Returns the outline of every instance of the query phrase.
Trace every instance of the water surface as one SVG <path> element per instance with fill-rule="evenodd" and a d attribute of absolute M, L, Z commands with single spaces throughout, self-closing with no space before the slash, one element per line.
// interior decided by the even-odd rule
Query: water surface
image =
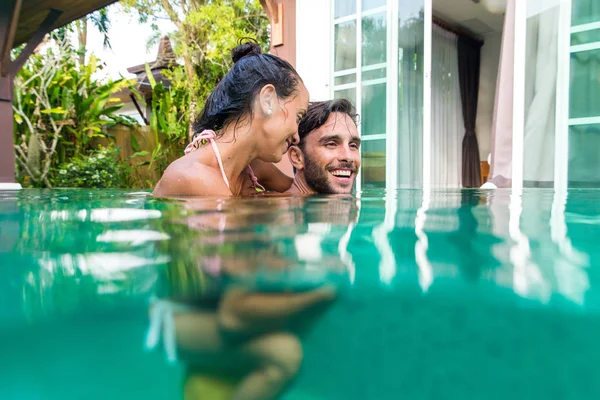
<path fill-rule="evenodd" d="M 164 351 L 145 351 L 144 341 L 148 326 L 148 307 L 152 298 L 194 299 L 212 289 L 210 278 L 224 268 L 237 272 L 247 283 L 271 290 L 302 292 L 326 284 L 336 287 L 337 299 L 297 331 L 304 345 L 304 361 L 300 372 L 284 399 L 413 399 L 600 398 L 600 383 L 595 376 L 600 360 L 599 276 L 600 190 L 578 190 L 561 195 L 549 190 L 527 190 L 520 196 L 507 191 L 365 191 L 356 198 L 337 197 L 167 200 L 151 198 L 147 192 L 70 190 L 54 189 L 0 192 L 0 399 L 180 399 L 185 365 L 168 363 Z"/>

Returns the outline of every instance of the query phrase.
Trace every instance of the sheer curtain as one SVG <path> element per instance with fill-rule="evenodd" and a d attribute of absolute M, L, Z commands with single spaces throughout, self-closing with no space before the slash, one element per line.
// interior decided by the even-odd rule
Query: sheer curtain
<path fill-rule="evenodd" d="M 527 26 L 527 52 L 525 110 L 526 119 L 524 135 L 524 150 L 523 179 L 526 186 L 550 186 L 554 180 L 554 158 L 555 124 L 557 61 L 557 50 L 559 14 L 559 7 L 554 7 L 528 19 Z"/>
<path fill-rule="evenodd" d="M 424 39 L 424 16 L 422 8 L 417 4 L 413 4 L 414 9 L 406 10 L 401 6 L 399 18 L 399 65 L 398 110 L 398 188 L 422 188 L 423 160 L 423 103 L 424 81 L 423 77 Z"/>
<path fill-rule="evenodd" d="M 514 58 L 515 0 L 508 0 L 504 20 L 501 53 L 497 80 L 492 132 L 490 180 L 496 187 L 512 187 L 512 132 L 513 108 Z"/>
<path fill-rule="evenodd" d="M 434 24 L 432 42 L 432 79 L 431 83 L 432 97 L 432 128 L 431 137 L 432 155 L 431 182 L 434 187 L 445 188 L 456 188 L 461 187 L 462 151 L 462 143 L 464 131 L 459 79 L 457 43 L 458 38 L 456 34 L 447 31 Z"/>

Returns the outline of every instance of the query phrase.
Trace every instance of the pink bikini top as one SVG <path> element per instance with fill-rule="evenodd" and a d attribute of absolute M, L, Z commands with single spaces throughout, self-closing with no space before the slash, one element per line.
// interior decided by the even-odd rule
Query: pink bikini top
<path fill-rule="evenodd" d="M 185 154 L 188 154 L 204 145 L 205 141 L 209 141 L 215 154 L 223 179 L 227 187 L 230 189 L 230 185 L 224 169 L 221 156 L 215 141 L 216 137 L 216 133 L 212 130 L 204 130 L 194 138 L 194 140 L 185 147 Z M 249 164 L 247 167 L 247 171 L 253 183 L 255 190 L 259 192 L 264 192 L 265 188 L 260 184 Z"/>

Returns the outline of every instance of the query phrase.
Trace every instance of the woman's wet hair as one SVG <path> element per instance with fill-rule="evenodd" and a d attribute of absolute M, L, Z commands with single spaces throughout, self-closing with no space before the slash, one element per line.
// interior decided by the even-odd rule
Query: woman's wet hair
<path fill-rule="evenodd" d="M 358 127 L 359 119 L 356 109 L 350 100 L 341 98 L 333 100 L 316 102 L 310 103 L 306 114 L 299 123 L 298 129 L 299 139 L 300 137 L 299 147 L 303 148 L 305 142 L 305 138 L 312 132 L 318 129 L 325 124 L 329 117 L 333 113 L 340 113 L 348 115 Z"/>
<path fill-rule="evenodd" d="M 252 107 L 256 97 L 264 86 L 268 84 L 273 85 L 279 98 L 285 99 L 295 92 L 301 79 L 292 65 L 276 56 L 262 53 L 259 45 L 254 42 L 245 42 L 240 44 L 232 50 L 232 59 L 235 64 L 218 84 L 209 96 L 203 109 L 196 121 L 194 127 L 194 133 L 197 134 L 207 129 L 217 132 L 233 122 L 238 123 L 246 116 L 252 117 Z"/>

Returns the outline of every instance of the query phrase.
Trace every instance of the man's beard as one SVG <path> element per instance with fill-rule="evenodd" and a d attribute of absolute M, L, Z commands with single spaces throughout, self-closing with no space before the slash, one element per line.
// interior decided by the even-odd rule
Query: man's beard
<path fill-rule="evenodd" d="M 335 194 L 337 193 L 330 183 L 327 169 L 320 167 L 315 163 L 305 154 L 305 160 L 304 173 L 306 182 L 309 186 L 312 189 L 316 192 L 322 194 Z"/>

